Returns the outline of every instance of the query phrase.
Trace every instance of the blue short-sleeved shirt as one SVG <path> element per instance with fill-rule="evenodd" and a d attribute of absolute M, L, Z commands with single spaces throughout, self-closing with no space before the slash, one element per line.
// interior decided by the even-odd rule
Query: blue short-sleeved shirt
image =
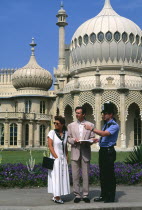
<path fill-rule="evenodd" d="M 105 130 L 107 130 L 111 135 L 103 137 L 101 137 L 101 139 L 99 143 L 99 146 L 102 147 L 109 147 L 114 146 L 116 145 L 117 137 L 118 139 L 119 126 L 112 118 L 111 120 L 107 122 L 107 126 Z M 103 126 L 102 130 L 103 130 L 105 126 Z"/>

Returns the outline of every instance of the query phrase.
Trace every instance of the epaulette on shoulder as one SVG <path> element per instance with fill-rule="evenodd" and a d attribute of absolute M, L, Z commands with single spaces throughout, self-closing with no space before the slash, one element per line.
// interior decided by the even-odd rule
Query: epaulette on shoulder
<path fill-rule="evenodd" d="M 118 123 L 112 122 L 110 123 L 108 123 L 108 127 L 110 127 L 112 125 L 116 125 Z"/>

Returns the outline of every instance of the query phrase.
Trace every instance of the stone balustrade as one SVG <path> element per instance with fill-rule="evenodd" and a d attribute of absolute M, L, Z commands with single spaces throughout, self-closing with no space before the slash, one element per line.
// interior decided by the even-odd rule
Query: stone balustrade
<path fill-rule="evenodd" d="M 51 120 L 51 116 L 46 114 L 39 114 L 41 113 L 37 114 L 35 113 L 31 113 L 15 112 L 0 112 L 0 119 L 13 119 L 28 120 L 45 120 L 49 121 Z"/>

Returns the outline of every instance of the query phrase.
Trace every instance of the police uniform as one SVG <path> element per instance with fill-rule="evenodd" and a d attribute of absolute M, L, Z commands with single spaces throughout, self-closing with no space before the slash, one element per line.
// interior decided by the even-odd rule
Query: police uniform
<path fill-rule="evenodd" d="M 99 154 L 99 158 L 100 176 L 101 190 L 101 194 L 100 198 L 105 202 L 114 202 L 115 198 L 116 186 L 116 182 L 114 168 L 114 162 L 116 159 L 116 152 L 114 146 L 116 145 L 117 137 L 118 139 L 119 126 L 114 119 L 110 119 L 112 120 L 106 122 L 102 129 L 107 131 L 111 134 L 109 136 L 105 136 L 100 138 L 99 146 L 100 146 Z"/>

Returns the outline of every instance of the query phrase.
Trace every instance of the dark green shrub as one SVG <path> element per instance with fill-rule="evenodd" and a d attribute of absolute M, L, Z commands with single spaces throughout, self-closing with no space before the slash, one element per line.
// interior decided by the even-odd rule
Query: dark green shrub
<path fill-rule="evenodd" d="M 124 163 L 129 164 L 134 164 L 139 163 L 137 164 L 142 164 L 142 143 L 140 146 L 134 147 L 133 151 L 131 152 L 130 152 L 129 156 L 125 159 Z"/>

